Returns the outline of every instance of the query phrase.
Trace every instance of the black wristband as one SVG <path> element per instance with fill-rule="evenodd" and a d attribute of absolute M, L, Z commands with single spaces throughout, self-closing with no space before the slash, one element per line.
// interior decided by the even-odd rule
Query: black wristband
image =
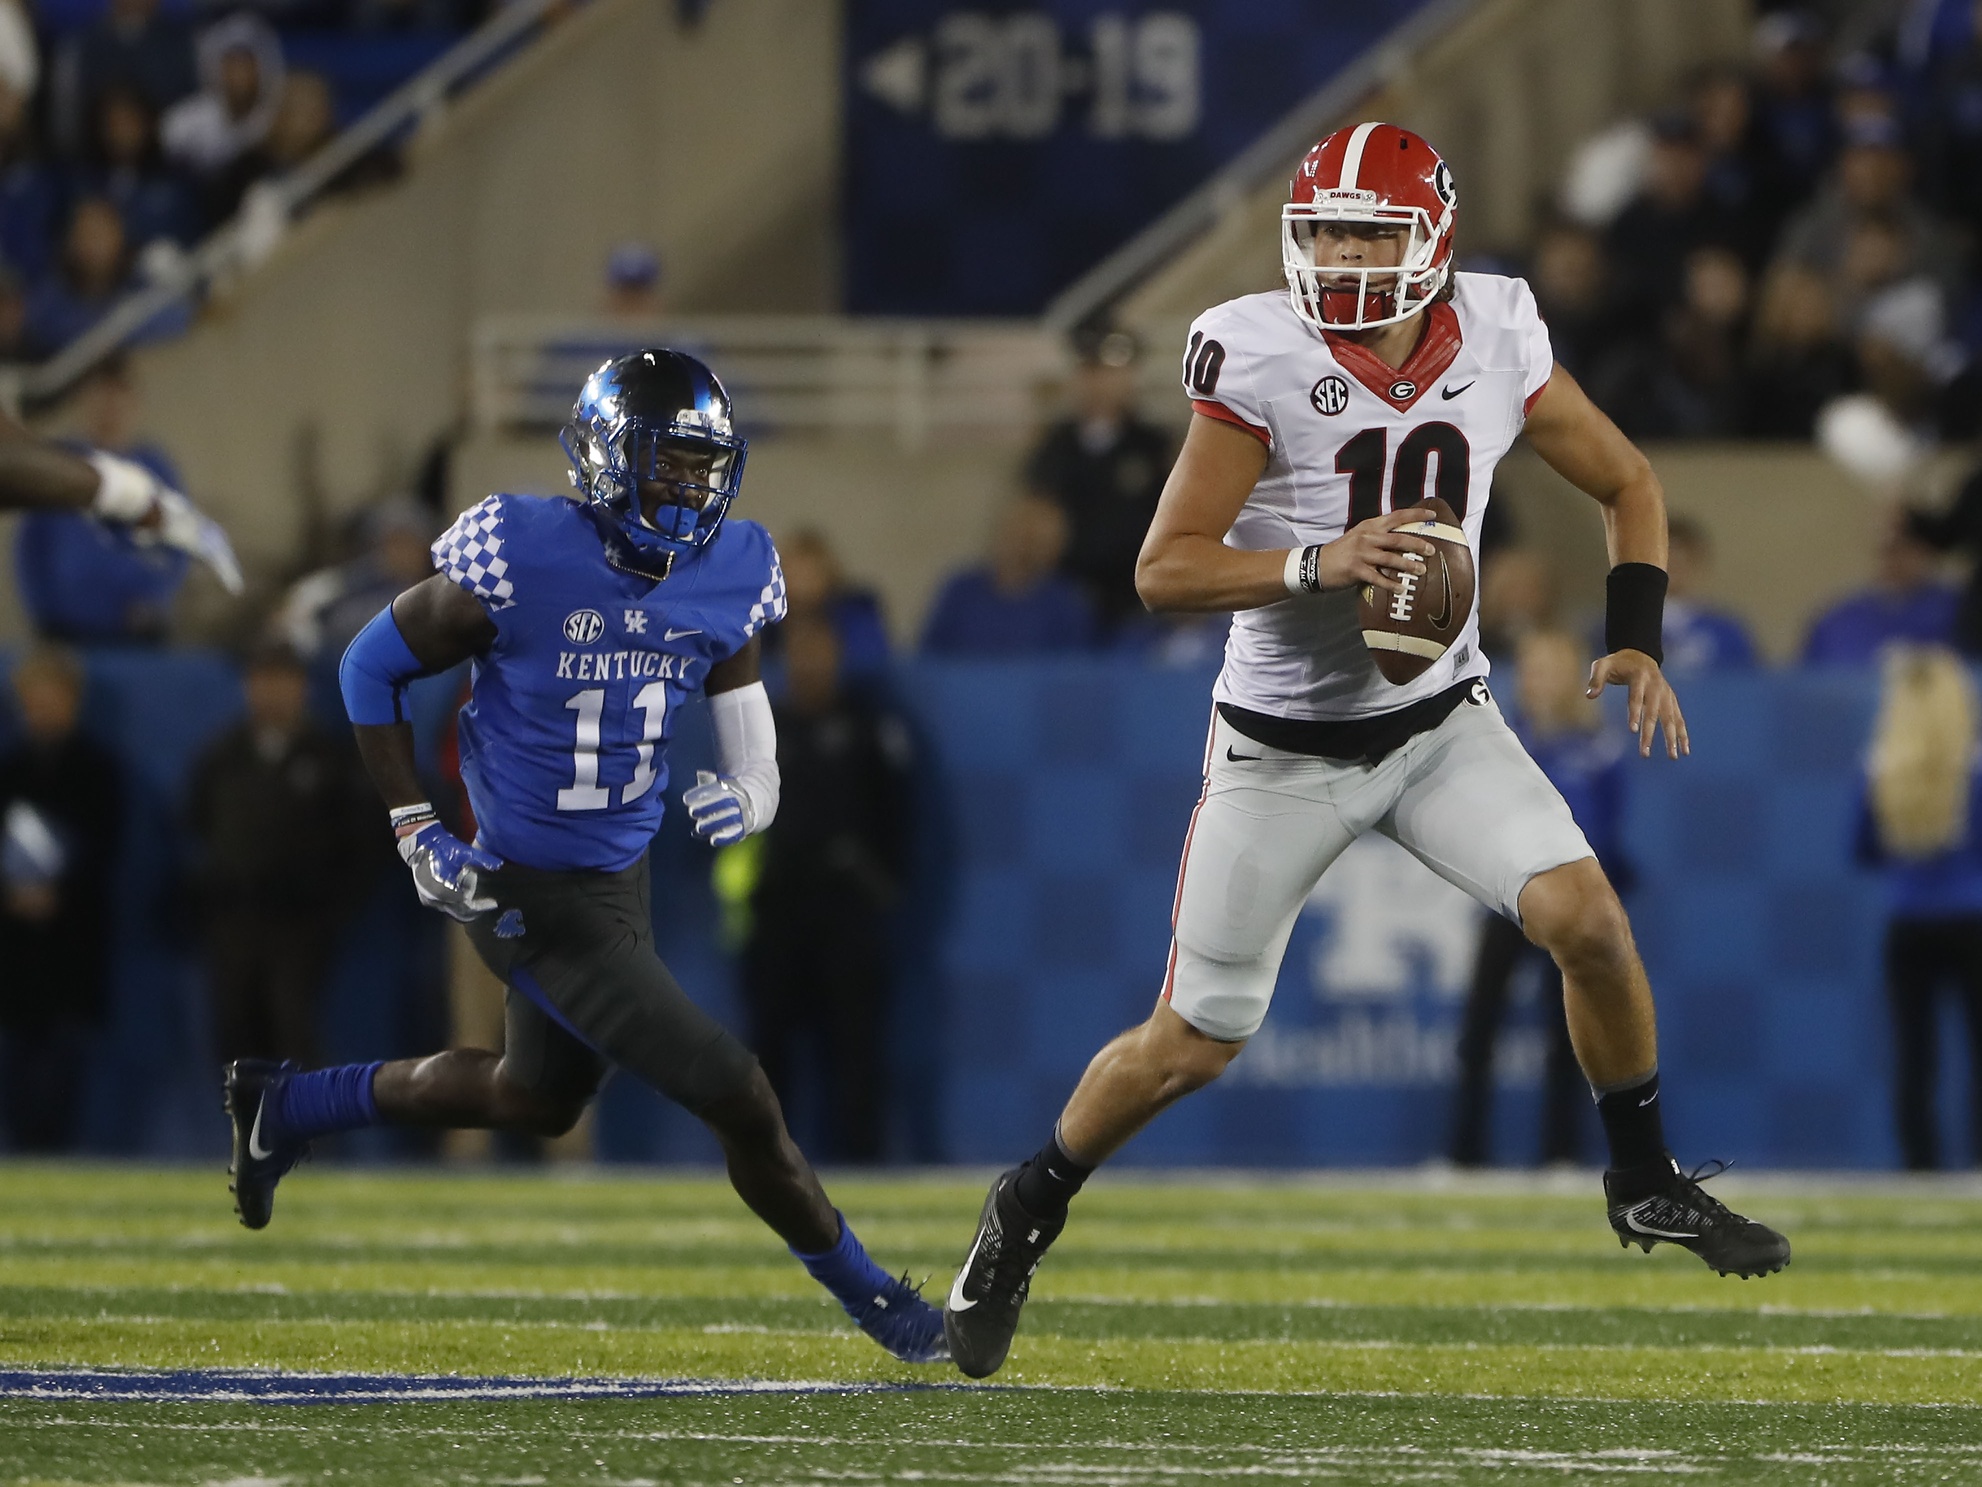
<path fill-rule="evenodd" d="M 1627 649 L 1639 650 L 1663 664 L 1662 630 L 1663 610 L 1668 584 L 1668 572 L 1651 564 L 1627 561 L 1610 569 L 1606 589 L 1605 649 L 1608 654 Z"/>

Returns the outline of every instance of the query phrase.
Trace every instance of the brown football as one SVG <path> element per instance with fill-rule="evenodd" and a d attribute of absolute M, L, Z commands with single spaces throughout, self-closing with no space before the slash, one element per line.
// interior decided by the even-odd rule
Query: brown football
<path fill-rule="evenodd" d="M 1432 508 L 1433 518 L 1398 530 L 1430 540 L 1434 550 L 1422 575 L 1405 578 L 1402 591 L 1388 591 L 1364 584 L 1359 593 L 1358 616 L 1363 638 L 1381 675 L 1394 685 L 1413 681 L 1445 654 L 1466 627 L 1475 598 L 1476 576 L 1472 552 L 1457 515 L 1443 499 L 1433 498 L 1417 503 Z"/>

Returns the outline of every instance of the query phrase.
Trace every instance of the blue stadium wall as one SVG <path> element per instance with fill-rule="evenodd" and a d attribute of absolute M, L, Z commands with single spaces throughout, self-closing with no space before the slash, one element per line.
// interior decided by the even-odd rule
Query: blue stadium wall
<path fill-rule="evenodd" d="M 925 743 L 922 870 L 904 918 L 895 1043 L 895 1154 L 910 1161 L 1006 1162 L 1037 1146 L 1092 1050 L 1148 1011 L 1162 977 L 1178 853 L 1197 791 L 1209 678 L 1097 659 L 1027 664 L 914 665 L 896 683 Z M 1857 673 L 1786 673 L 1697 680 L 1684 690 L 1695 748 L 1691 760 L 1634 765 L 1627 840 L 1640 880 L 1628 901 L 1659 997 L 1670 1131 L 1683 1159 L 1716 1155 L 1759 1166 L 1891 1167 L 1889 1041 L 1879 980 L 1880 886 L 1848 860 L 1873 679 Z M 1454 893 L 1385 843 L 1364 845 L 1322 883 L 1295 933 L 1268 1026 L 1225 1081 L 1167 1113 L 1125 1157 L 1148 1165 L 1397 1165 L 1433 1158 L 1445 1147 L 1453 1041 L 1478 918 Z M 240 711 L 237 677 L 215 656 L 94 656 L 87 726 L 124 759 L 132 811 L 119 886 L 114 1012 L 93 1061 L 85 1145 L 104 1154 L 211 1158 L 223 1144 L 194 937 L 173 886 L 186 848 L 177 823 L 187 770 L 200 744 Z M 322 1021 L 328 1058 L 424 1052 L 444 1035 L 442 926 L 415 905 L 400 873 L 384 871 L 333 965 Z M 656 928 L 664 951 L 689 989 L 734 1023 L 737 1011 L 704 854 L 674 812 L 656 842 Z M 706 1161 L 715 1153 L 694 1122 L 623 1078 L 606 1090 L 598 1133 L 602 1156 L 633 1161 Z M 1531 993 L 1517 998 L 1499 1063 L 1496 1154 L 1520 1164 L 1535 1152 L 1541 1039 Z M 708 755 L 699 709 L 686 713 L 674 763 L 678 779 Z M 418 1141 L 382 1131 L 348 1141 L 347 1156 L 419 1155 Z M 449 707 L 454 683 L 442 678 L 418 698 L 428 738 Z M 1968 1084 L 1952 1053 L 1942 1096 L 1951 1117 Z M 1951 1149 L 1964 1157 L 1966 1121 L 1947 1120 Z M 802 1136 L 814 1122 L 803 1092 L 794 1115 Z"/>

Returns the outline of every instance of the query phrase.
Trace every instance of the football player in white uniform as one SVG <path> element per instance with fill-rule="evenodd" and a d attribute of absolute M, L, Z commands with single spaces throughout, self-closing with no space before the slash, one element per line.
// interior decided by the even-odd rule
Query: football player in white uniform
<path fill-rule="evenodd" d="M 1380 831 L 1487 906 L 1511 918 L 1561 966 L 1569 1027 L 1611 1145 L 1605 1185 L 1610 1223 L 1623 1242 L 1682 1244 L 1721 1273 L 1766 1274 L 1788 1263 L 1788 1241 L 1717 1203 L 1668 1155 L 1661 1127 L 1653 998 L 1622 907 L 1565 804 L 1504 723 L 1486 687 L 1475 612 L 1456 641 L 1416 679 L 1395 686 L 1374 665 L 1357 622 L 1357 588 L 1401 589 L 1433 549 L 1406 529 L 1442 497 L 1476 546 L 1494 468 L 1518 435 L 1602 507 L 1611 554 L 1605 648 L 1588 685 L 1627 687 L 1629 721 L 1646 755 L 1660 733 L 1672 759 L 1687 751 L 1686 724 L 1659 664 L 1667 530 L 1661 488 L 1647 461 L 1559 367 L 1525 281 L 1451 270 L 1457 195 L 1449 167 L 1423 139 L 1395 126 L 1366 123 L 1330 135 L 1303 160 L 1282 218 L 1286 291 L 1247 296 L 1210 309 L 1192 327 L 1183 374 L 1195 415 L 1137 564 L 1138 591 L 1153 611 L 1235 611 L 1174 907 L 1170 960 L 1155 1012 L 1094 1057 L 1043 1150 L 995 1181 L 945 1312 L 952 1355 L 966 1374 L 985 1377 L 1003 1363 L 1032 1274 L 1085 1178 L 1168 1104 L 1217 1078 L 1263 1021 L 1294 920 L 1317 879 L 1359 833 Z"/>

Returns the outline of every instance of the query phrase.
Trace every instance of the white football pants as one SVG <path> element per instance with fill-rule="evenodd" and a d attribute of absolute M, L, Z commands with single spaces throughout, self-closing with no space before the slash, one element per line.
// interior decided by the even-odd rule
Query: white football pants
<path fill-rule="evenodd" d="M 1376 765 L 1348 763 L 1275 749 L 1245 736 L 1214 712 L 1202 792 L 1187 836 L 1173 913 L 1173 944 L 1163 995 L 1187 1022 L 1214 1039 L 1248 1039 L 1265 1019 L 1285 950 L 1300 910 L 1321 875 L 1356 837 L 1372 829 L 1388 836 L 1449 882 L 1518 924 L 1518 897 L 1529 880 L 1543 871 L 1594 855 L 1562 797 L 1525 750 L 1482 687 L 1437 727 L 1417 735 Z"/>

